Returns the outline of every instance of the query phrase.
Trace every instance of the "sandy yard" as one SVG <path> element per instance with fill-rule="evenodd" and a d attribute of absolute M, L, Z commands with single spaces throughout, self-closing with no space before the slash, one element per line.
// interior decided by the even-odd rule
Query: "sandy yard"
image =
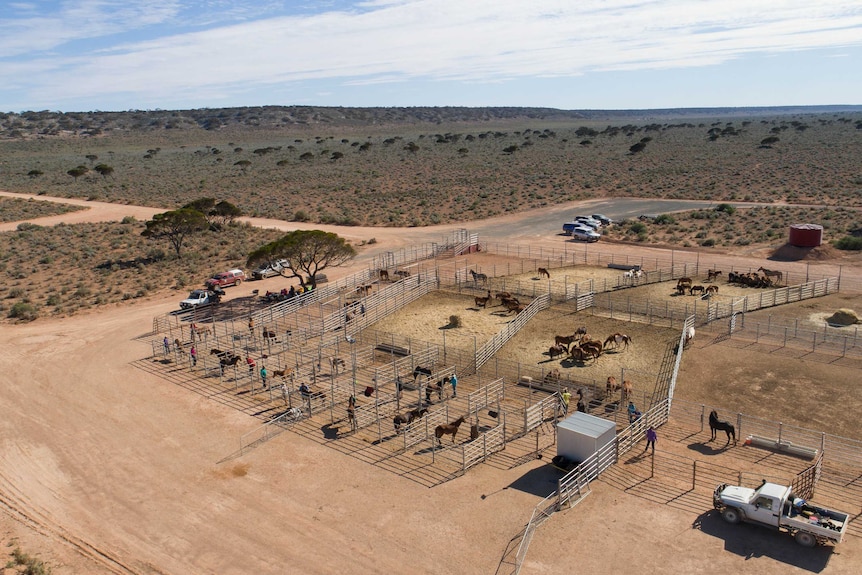
<path fill-rule="evenodd" d="M 161 301 L 99 310 L 69 318 L 9 326 L 0 331 L 3 417 L 0 455 L 0 537 L 10 551 L 16 546 L 49 562 L 55 574 L 435 573 L 480 574 L 512 572 L 510 543 L 523 528 L 537 504 L 553 490 L 558 474 L 541 459 L 516 463 L 504 457 L 471 469 L 466 475 L 429 489 L 395 472 L 314 437 L 287 432 L 240 456 L 239 437 L 260 425 L 260 420 L 232 407 L 226 390 L 180 386 L 169 370 L 140 369 L 151 353 L 149 334 L 154 316 L 176 309 L 175 297 Z M 862 539 L 853 535 L 838 547 L 802 550 L 788 538 L 749 526 L 727 527 L 710 512 L 709 490 L 681 491 L 671 477 L 644 478 L 646 462 L 633 459 L 598 481 L 582 504 L 552 517 L 536 534 L 521 573 L 617 573 L 635 569 L 659 573 L 720 572 L 762 574 L 814 571 L 829 575 L 857 573 L 862 559 Z M 557 366 L 574 377 L 600 380 L 630 369 L 637 387 L 647 389 L 672 331 L 553 309 L 544 312 L 504 348 L 503 355 L 537 366 Z M 691 400 L 728 405 L 750 412 L 760 397 L 784 397 L 769 417 L 786 410 L 798 418 L 805 384 L 820 380 L 827 364 L 811 361 L 803 372 L 780 355 L 700 338 L 684 362 L 678 394 Z M 414 333 L 416 338 L 472 341 L 493 334 L 512 318 L 492 308 L 475 308 L 473 296 L 444 293 L 428 296 L 434 311 L 425 303 L 376 327 Z M 621 330 L 634 338 L 630 349 L 607 354 L 591 365 L 569 365 L 543 355 L 554 337 L 584 325 L 600 339 Z M 705 434 L 660 430 L 659 457 L 688 457 L 707 441 Z M 772 395 L 759 395 L 745 369 L 775 373 L 765 357 L 789 370 L 773 378 Z M 859 399 L 838 384 L 808 399 L 834 408 Z M 379 229 L 374 232 L 382 245 L 403 245 L 410 230 Z M 465 320 L 461 334 L 444 328 L 453 313 Z M 818 430 L 831 424 L 814 414 L 805 423 Z M 654 297 L 673 297 L 662 284 Z M 638 248 L 608 245 L 630 253 Z M 729 391 L 716 383 L 736 382 Z M 740 446 L 726 456 L 745 453 Z M 531 271 L 521 281 L 535 281 Z M 808 308 L 805 315 L 825 312 Z"/>

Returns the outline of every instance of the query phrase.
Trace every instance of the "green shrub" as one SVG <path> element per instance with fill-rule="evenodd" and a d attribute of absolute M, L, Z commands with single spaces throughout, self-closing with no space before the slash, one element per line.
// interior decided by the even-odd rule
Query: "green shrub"
<path fill-rule="evenodd" d="M 834 242 L 834 246 L 838 249 L 850 251 L 862 251 L 862 237 L 846 236 Z"/>
<path fill-rule="evenodd" d="M 22 302 L 18 302 L 12 306 L 7 317 L 29 321 L 34 321 L 38 316 L 38 312 L 32 304 Z"/>
<path fill-rule="evenodd" d="M 724 212 L 729 215 L 733 215 L 735 213 L 736 209 L 732 204 L 723 203 L 716 206 L 715 211 L 720 212 Z"/>
<path fill-rule="evenodd" d="M 642 222 L 636 222 L 631 225 L 630 230 L 632 233 L 637 234 L 646 233 L 647 229 L 646 225 Z"/>
<path fill-rule="evenodd" d="M 658 224 L 673 224 L 677 222 L 671 215 L 667 214 L 661 214 L 656 217 L 654 221 Z"/>
<path fill-rule="evenodd" d="M 700 242 L 701 247 L 713 247 L 715 244 L 715 240 L 712 238 L 707 238 Z"/>

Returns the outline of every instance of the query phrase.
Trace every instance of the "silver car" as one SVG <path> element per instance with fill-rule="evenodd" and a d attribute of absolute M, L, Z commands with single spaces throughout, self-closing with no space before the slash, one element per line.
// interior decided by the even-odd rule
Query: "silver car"
<path fill-rule="evenodd" d="M 572 237 L 576 240 L 580 240 L 590 242 L 597 242 L 602 236 L 593 230 L 581 229 L 576 228 L 573 232 Z"/>
<path fill-rule="evenodd" d="M 252 278 L 257 280 L 266 278 L 277 275 L 281 275 L 282 273 L 290 268 L 286 260 L 276 260 L 260 267 L 252 271 Z"/>

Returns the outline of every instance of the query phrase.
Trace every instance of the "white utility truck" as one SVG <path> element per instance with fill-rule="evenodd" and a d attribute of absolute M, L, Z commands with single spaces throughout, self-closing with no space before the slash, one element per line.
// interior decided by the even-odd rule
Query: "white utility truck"
<path fill-rule="evenodd" d="M 792 487 L 771 483 L 764 481 L 757 489 L 721 484 L 715 490 L 713 496 L 713 504 L 727 522 L 734 524 L 744 521 L 769 526 L 777 530 L 790 533 L 800 545 L 810 547 L 830 541 L 840 543 L 848 526 L 848 514 L 823 508 L 796 497 L 792 491 Z"/>

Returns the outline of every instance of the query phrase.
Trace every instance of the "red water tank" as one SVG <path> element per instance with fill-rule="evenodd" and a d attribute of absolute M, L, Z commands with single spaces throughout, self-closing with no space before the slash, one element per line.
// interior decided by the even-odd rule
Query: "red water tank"
<path fill-rule="evenodd" d="M 790 226 L 789 237 L 789 243 L 794 246 L 801 247 L 816 247 L 821 245 L 822 241 L 822 236 L 823 226 L 814 224 L 796 224 Z"/>

